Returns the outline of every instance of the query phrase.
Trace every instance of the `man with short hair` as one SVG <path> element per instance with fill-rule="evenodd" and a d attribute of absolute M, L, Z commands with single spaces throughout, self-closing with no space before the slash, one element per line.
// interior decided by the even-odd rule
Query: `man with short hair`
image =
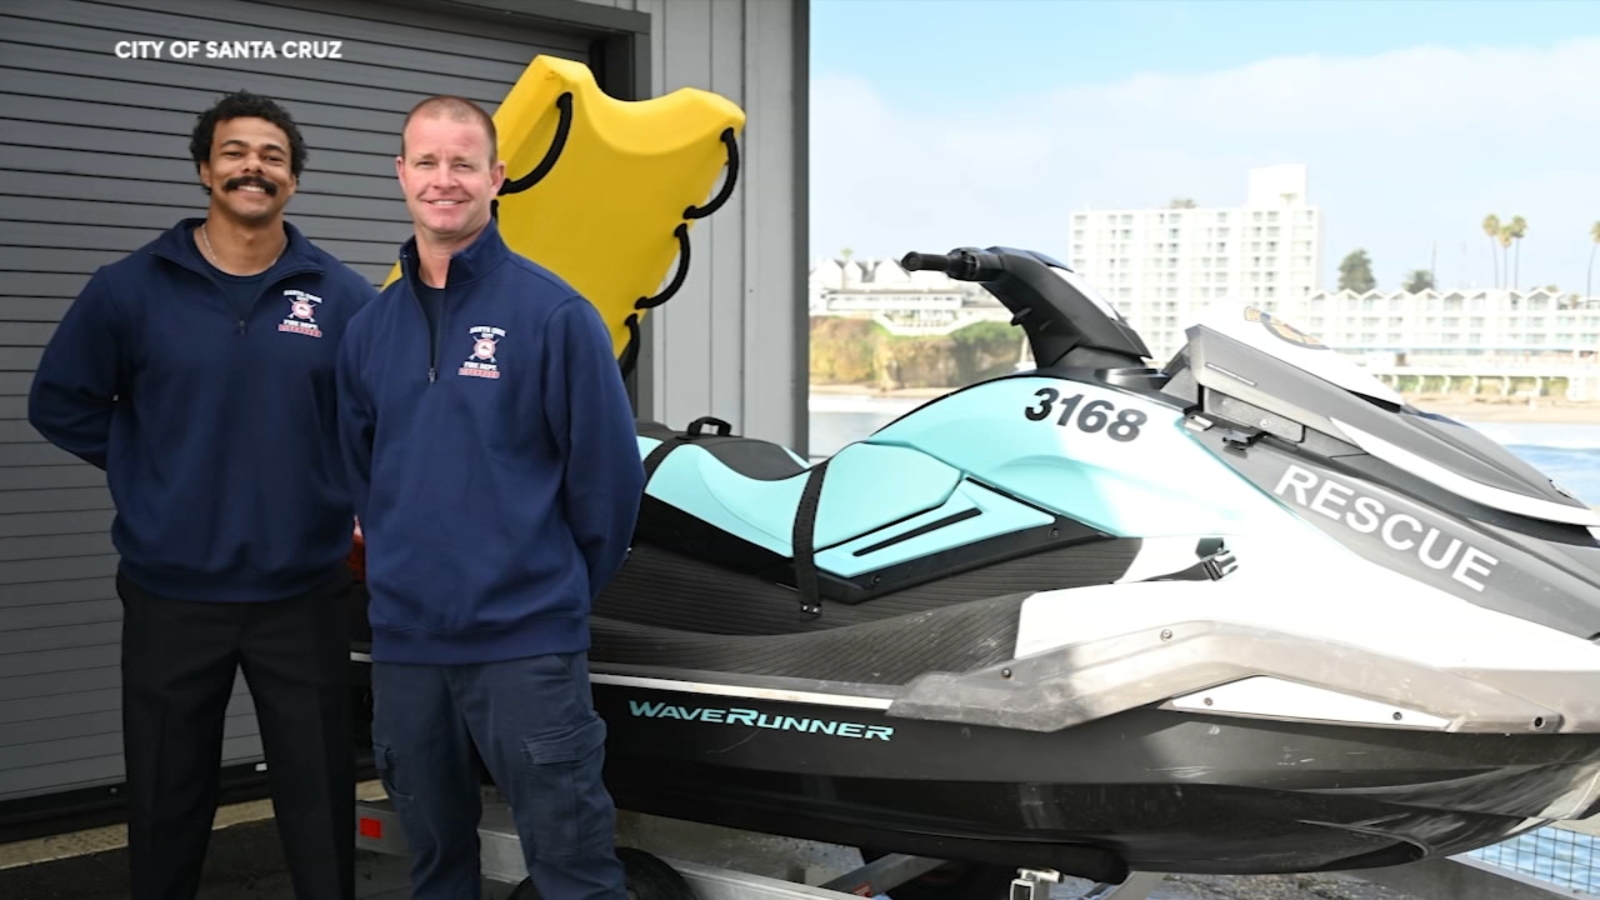
<path fill-rule="evenodd" d="M 403 823 L 416 899 L 478 897 L 480 877 L 476 830 L 481 812 L 474 746 L 511 805 L 531 880 L 546 900 L 624 899 L 624 873 L 613 848 L 614 806 L 601 778 L 606 725 L 593 709 L 587 662 L 590 604 L 620 567 L 632 536 L 644 482 L 633 416 L 608 332 L 594 307 L 560 278 L 504 245 L 491 207 L 505 177 L 491 117 L 460 97 L 434 97 L 420 103 L 406 118 L 396 170 L 415 229 L 400 254 L 402 274 L 353 324 L 339 358 L 340 416 L 351 485 L 364 535 L 372 633 L 375 761 Z"/>
<path fill-rule="evenodd" d="M 354 516 L 338 453 L 335 372 L 337 345 L 356 312 L 377 294 L 372 284 L 303 237 L 283 216 L 307 160 L 306 144 L 290 115 L 269 99 L 241 92 L 227 96 L 198 117 L 190 147 L 209 206 L 205 218 L 185 219 L 139 250 L 95 272 L 64 317 L 40 360 L 30 396 L 29 420 L 49 441 L 104 470 L 117 512 L 111 535 L 121 558 L 116 584 L 123 606 L 122 677 L 131 892 L 133 900 L 193 900 L 217 809 L 225 718 L 237 670 L 242 669 L 255 703 L 278 828 L 298 900 L 349 900 L 353 895 L 354 795 L 347 624 L 343 604 Z"/>

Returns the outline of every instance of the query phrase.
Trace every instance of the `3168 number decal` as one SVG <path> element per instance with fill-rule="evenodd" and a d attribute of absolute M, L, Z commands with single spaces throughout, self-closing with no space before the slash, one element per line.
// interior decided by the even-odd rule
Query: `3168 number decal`
<path fill-rule="evenodd" d="M 1025 416 L 1032 421 L 1044 421 L 1060 410 L 1055 424 L 1061 427 L 1074 427 L 1083 432 L 1093 434 L 1103 432 L 1112 439 L 1121 442 L 1131 442 L 1139 437 L 1141 427 L 1148 419 L 1146 412 L 1135 409 L 1118 410 L 1109 400 L 1099 399 L 1083 403 L 1083 394 L 1076 394 L 1063 398 L 1057 389 L 1046 387 L 1034 392 L 1040 402 L 1025 408 Z"/>

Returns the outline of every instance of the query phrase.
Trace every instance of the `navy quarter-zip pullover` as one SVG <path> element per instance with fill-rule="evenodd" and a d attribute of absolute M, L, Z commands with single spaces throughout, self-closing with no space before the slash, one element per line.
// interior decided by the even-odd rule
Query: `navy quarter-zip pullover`
<path fill-rule="evenodd" d="M 183 220 L 143 248 L 93 274 L 44 350 L 30 394 L 29 421 L 47 440 L 104 470 L 117 513 L 111 532 L 123 575 L 150 593 L 174 599 L 206 601 L 266 601 L 296 596 L 338 576 L 352 541 L 353 510 L 338 454 L 335 371 L 337 347 L 351 318 L 378 293 L 364 278 L 306 240 L 293 225 L 285 224 L 289 244 L 248 304 L 238 302 L 240 281 L 226 285 L 194 247 L 192 233 L 203 219 Z"/>
<path fill-rule="evenodd" d="M 591 601 L 621 566 L 631 540 L 644 482 L 633 415 L 607 329 L 592 304 L 554 274 L 509 250 L 492 221 L 472 244 L 451 258 L 434 328 L 418 296 L 419 277 L 415 238 L 401 250 L 402 275 L 353 321 L 339 360 L 340 420 L 353 494 L 363 529 L 374 662 L 468 664 L 588 650 Z"/>

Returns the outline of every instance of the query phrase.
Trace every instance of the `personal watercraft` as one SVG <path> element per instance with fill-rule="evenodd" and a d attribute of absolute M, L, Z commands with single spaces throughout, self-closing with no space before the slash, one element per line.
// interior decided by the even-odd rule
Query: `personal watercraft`
<path fill-rule="evenodd" d="M 1554 820 L 1590 816 L 1600 797 L 1600 515 L 1471 427 L 1419 410 L 1315 339 L 1258 307 L 1219 312 L 1188 330 L 1186 347 L 1159 370 L 1130 324 L 1062 263 L 1028 250 L 962 248 L 947 254 L 908 254 L 902 265 L 981 284 L 1013 312 L 1038 366 L 946 394 L 817 463 L 774 443 L 738 436 L 709 416 L 680 431 L 644 421 L 637 437 L 648 480 L 629 561 L 595 603 L 591 668 L 596 703 L 609 725 L 607 780 L 623 809 L 1000 868 L 1035 866 L 1110 882 L 1132 871 L 1244 874 L 1359 869 L 1469 851 Z"/>

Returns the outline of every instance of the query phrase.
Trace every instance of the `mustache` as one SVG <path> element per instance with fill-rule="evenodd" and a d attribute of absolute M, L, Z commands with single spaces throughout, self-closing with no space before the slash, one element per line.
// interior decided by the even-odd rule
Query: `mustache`
<path fill-rule="evenodd" d="M 260 188 L 269 196 L 275 196 L 278 191 L 277 185 L 263 178 L 256 176 L 244 176 L 225 180 L 224 190 L 230 192 L 246 186 L 255 186 Z"/>

